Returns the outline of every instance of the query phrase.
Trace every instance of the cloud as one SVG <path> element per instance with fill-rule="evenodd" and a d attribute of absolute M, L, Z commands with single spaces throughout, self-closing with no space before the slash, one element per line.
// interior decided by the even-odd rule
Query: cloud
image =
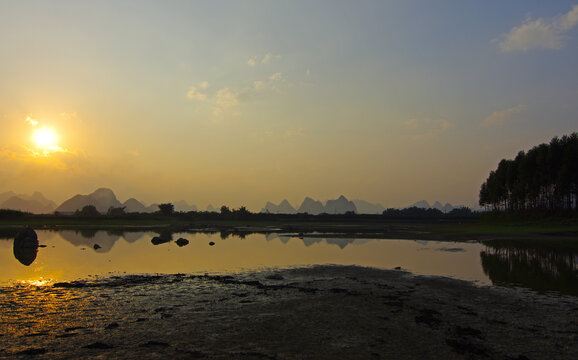
<path fill-rule="evenodd" d="M 281 72 L 277 72 L 273 74 L 269 77 L 269 80 L 274 82 L 279 81 L 283 81 L 283 77 Z"/>
<path fill-rule="evenodd" d="M 302 128 L 299 128 L 295 130 L 288 130 L 285 132 L 285 136 L 288 137 L 303 137 L 307 135 L 308 133 L 306 129 Z"/>
<path fill-rule="evenodd" d="M 187 97 L 192 100 L 206 101 L 207 99 L 207 95 L 203 93 L 196 91 L 198 90 L 194 87 L 191 87 L 187 93 Z"/>
<path fill-rule="evenodd" d="M 205 90 L 209 88 L 210 86 L 208 82 L 206 81 L 204 81 L 200 83 L 199 86 L 202 90 Z"/>
<path fill-rule="evenodd" d="M 265 89 L 267 85 L 267 83 L 263 81 L 254 81 L 254 87 L 257 91 Z"/>
<path fill-rule="evenodd" d="M 405 121 L 405 128 L 412 133 L 412 139 L 417 140 L 432 138 L 439 136 L 443 132 L 451 128 L 453 125 L 452 123 L 446 120 L 442 119 L 435 119 L 427 118 L 421 119 L 413 118 Z"/>
<path fill-rule="evenodd" d="M 516 117 L 514 116 L 524 111 L 528 106 L 521 104 L 514 107 L 501 111 L 497 111 L 493 113 L 485 119 L 483 120 L 482 124 L 484 127 L 488 127 L 498 125 L 502 125 Z"/>
<path fill-rule="evenodd" d="M 39 123 L 38 121 L 34 119 L 29 116 L 28 115 L 25 121 L 29 123 L 30 125 L 34 127 L 38 125 Z"/>
<path fill-rule="evenodd" d="M 281 72 L 277 72 L 269 76 L 269 78 L 265 81 L 260 80 L 256 81 L 253 82 L 253 89 L 256 91 L 262 91 L 267 89 L 280 90 L 274 85 L 277 83 L 281 83 L 285 82 L 285 80 L 282 73 Z"/>
<path fill-rule="evenodd" d="M 521 25 L 513 28 L 507 34 L 503 34 L 498 40 L 501 40 L 498 45 L 503 52 L 522 51 L 526 51 L 538 48 L 557 50 L 563 48 L 568 37 L 564 35 L 574 28 L 578 23 L 578 5 L 574 5 L 568 13 L 547 19 L 541 18 L 534 20 L 529 18 Z"/>
<path fill-rule="evenodd" d="M 266 53 L 263 57 L 255 56 L 251 57 L 247 62 L 247 66 L 254 67 L 258 65 L 258 64 L 262 65 L 266 65 L 272 62 L 272 60 L 276 59 L 280 59 L 281 57 L 282 56 L 278 55 L 270 53 Z"/>
<path fill-rule="evenodd" d="M 215 101 L 216 107 L 214 108 L 213 113 L 216 117 L 222 114 L 224 110 L 234 107 L 240 104 L 239 93 L 232 92 L 229 88 L 223 88 L 216 93 Z"/>
<path fill-rule="evenodd" d="M 18 164 L 22 165 L 26 164 L 61 170 L 68 170 L 72 168 L 80 168 L 85 159 L 84 154 L 63 149 L 49 153 L 38 152 L 26 146 L 14 144 L 10 144 L 0 147 L 0 163 L 3 166 L 12 166 L 9 164 Z"/>

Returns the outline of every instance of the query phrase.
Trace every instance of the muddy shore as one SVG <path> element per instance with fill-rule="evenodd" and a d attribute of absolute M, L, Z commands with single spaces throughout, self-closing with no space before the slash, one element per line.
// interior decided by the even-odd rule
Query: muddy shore
<path fill-rule="evenodd" d="M 417 359 L 577 359 L 578 353 L 578 298 L 541 295 L 529 291 L 492 287 L 477 287 L 467 282 L 444 278 L 416 276 L 402 271 L 338 266 L 317 267 L 227 275 L 186 275 L 134 276 L 52 284 L 18 285 L 0 288 L 0 358 L 70 359 L 83 358 L 158 359 L 166 358 L 185 359 L 203 358 L 210 359 Z"/>

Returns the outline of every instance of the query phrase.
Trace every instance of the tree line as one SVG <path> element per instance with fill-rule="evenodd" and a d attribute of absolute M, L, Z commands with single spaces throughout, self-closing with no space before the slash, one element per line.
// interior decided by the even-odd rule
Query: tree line
<path fill-rule="evenodd" d="M 549 211 L 570 210 L 578 210 L 578 133 L 574 132 L 570 135 L 565 135 L 560 138 L 554 137 L 549 144 L 544 143 L 534 147 L 527 152 L 520 151 L 512 161 L 504 159 L 500 161 L 496 170 L 491 171 L 487 179 L 481 186 L 479 197 L 479 204 L 487 209 L 506 211 L 545 210 Z"/>

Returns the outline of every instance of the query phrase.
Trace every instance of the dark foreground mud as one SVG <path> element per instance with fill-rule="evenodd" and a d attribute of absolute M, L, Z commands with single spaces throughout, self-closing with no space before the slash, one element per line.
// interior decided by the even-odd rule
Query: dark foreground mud
<path fill-rule="evenodd" d="M 227 276 L 196 276 L 184 275 L 127 277 L 85 282 L 60 283 L 47 286 L 15 286 L 0 288 L 0 358 L 44 359 L 48 358 L 195 359 L 439 359 L 578 359 L 578 299 L 574 297 L 552 297 L 503 288 L 478 288 L 466 282 L 448 279 L 419 277 L 399 271 L 386 271 L 356 267 L 323 266 L 319 267 Z"/>

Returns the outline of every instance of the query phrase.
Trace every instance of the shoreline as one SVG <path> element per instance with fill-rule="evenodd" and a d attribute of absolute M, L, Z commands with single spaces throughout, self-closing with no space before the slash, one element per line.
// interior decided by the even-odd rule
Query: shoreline
<path fill-rule="evenodd" d="M 314 267 L 229 275 L 193 275 L 131 276 L 84 282 L 70 282 L 41 287 L 0 288 L 3 313 L 0 330 L 0 358 L 27 357 L 33 355 L 40 359 L 88 357 L 142 358 L 275 359 L 313 358 L 319 359 L 350 358 L 356 359 L 379 358 L 405 359 L 420 358 L 461 359 L 482 358 L 513 359 L 578 359 L 578 298 L 566 296 L 553 297 L 528 291 L 496 287 L 480 287 L 465 281 L 436 277 L 417 276 L 402 271 L 346 266 L 314 266 Z"/>

